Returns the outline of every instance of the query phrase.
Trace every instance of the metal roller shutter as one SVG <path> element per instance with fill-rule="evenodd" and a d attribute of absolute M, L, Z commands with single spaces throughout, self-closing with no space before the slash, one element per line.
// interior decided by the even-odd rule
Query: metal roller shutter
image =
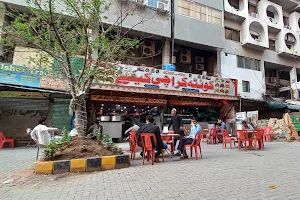
<path fill-rule="evenodd" d="M 0 98 L 0 131 L 5 132 L 6 136 L 16 139 L 17 144 L 25 140 L 24 144 L 30 137 L 26 133 L 26 128 L 33 128 L 37 125 L 39 120 L 43 118 L 47 118 L 49 110 L 49 105 L 50 103 L 48 99 L 11 98 Z"/>

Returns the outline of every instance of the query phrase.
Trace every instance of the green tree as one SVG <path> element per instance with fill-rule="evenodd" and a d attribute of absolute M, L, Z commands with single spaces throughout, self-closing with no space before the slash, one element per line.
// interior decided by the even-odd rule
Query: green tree
<path fill-rule="evenodd" d="M 8 48 L 16 45 L 35 48 L 41 52 L 39 59 L 32 57 L 32 62 L 43 63 L 49 63 L 49 57 L 55 61 L 55 70 L 59 71 L 67 82 L 72 99 L 70 105 L 71 111 L 75 113 L 76 120 L 75 123 L 80 137 L 84 136 L 87 118 L 86 105 L 86 98 L 91 86 L 94 81 L 109 81 L 111 76 L 115 73 L 114 66 L 130 51 L 138 47 L 139 41 L 132 39 L 127 36 L 131 29 L 123 30 L 122 25 L 123 21 L 135 11 L 137 5 L 119 13 L 120 16 L 114 16 L 112 20 L 106 15 L 110 8 L 112 0 L 28 0 L 28 12 L 21 13 L 11 9 L 7 9 L 7 15 L 11 16 L 12 20 L 0 29 L 4 33 L 5 37 L 2 41 L 3 45 Z M 72 64 L 72 59 L 82 57 L 82 63 L 75 70 Z"/>

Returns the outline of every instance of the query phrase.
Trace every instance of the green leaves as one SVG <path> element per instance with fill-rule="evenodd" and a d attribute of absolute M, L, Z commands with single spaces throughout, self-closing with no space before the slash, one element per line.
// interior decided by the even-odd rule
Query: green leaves
<path fill-rule="evenodd" d="M 62 74 L 62 78 L 67 81 L 73 100 L 77 99 L 79 94 L 87 94 L 93 82 L 110 82 L 115 73 L 115 67 L 118 62 L 125 60 L 128 52 L 132 51 L 139 46 L 139 41 L 133 39 L 126 35 L 119 25 L 125 20 L 124 17 L 132 15 L 125 11 L 121 13 L 115 12 L 117 16 L 113 16 L 111 21 L 109 11 L 113 2 L 114 9 L 120 1 L 103 0 L 41 0 L 37 1 L 33 0 L 27 0 L 29 13 L 21 13 L 16 10 L 8 10 L 8 19 L 4 27 L 0 27 L 4 33 L 5 39 L 0 39 L 0 43 L 3 44 L 5 49 L 13 51 L 17 47 L 29 47 L 37 50 L 39 56 L 33 55 L 27 52 L 26 55 L 30 56 L 31 67 L 44 67 L 51 68 L 57 74 Z M 79 62 L 74 66 L 73 58 L 79 58 L 83 62 Z M 110 24 L 104 23 L 110 20 Z M 86 120 L 86 115 L 82 117 Z M 77 124 L 78 127 L 83 125 Z M 130 29 L 125 31 L 128 33 Z M 91 61 L 95 62 L 91 65 Z"/>

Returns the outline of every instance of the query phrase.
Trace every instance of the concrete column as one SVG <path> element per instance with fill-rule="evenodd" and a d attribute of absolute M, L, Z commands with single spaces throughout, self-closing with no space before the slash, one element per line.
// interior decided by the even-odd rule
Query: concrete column
<path fill-rule="evenodd" d="M 171 53 L 171 44 L 169 40 L 166 40 L 163 48 L 162 55 L 162 64 L 172 64 L 170 63 Z"/>
<path fill-rule="evenodd" d="M 294 99 L 295 100 L 299 98 L 299 92 L 298 94 L 296 86 L 297 80 L 297 72 L 296 67 L 293 67 L 290 71 L 290 76 L 291 90 L 292 96 L 291 94 L 291 99 Z"/>
<path fill-rule="evenodd" d="M 5 6 L 4 4 L 0 2 L 0 39 L 2 36 L 2 32 L 1 27 L 3 27 L 5 19 L 5 13 L 6 11 Z M 4 51 L 4 49 L 2 45 L 0 45 L 0 61 L 3 61 Z"/>
<path fill-rule="evenodd" d="M 217 61 L 215 66 L 214 64 L 214 74 L 219 74 L 221 77 L 221 49 L 217 49 Z"/>

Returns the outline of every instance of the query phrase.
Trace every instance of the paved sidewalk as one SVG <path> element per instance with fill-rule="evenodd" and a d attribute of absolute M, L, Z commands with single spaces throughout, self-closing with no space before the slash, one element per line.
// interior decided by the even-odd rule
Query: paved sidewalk
<path fill-rule="evenodd" d="M 181 199 L 190 200 L 194 199 L 213 200 L 244 200 L 271 200 L 275 199 L 284 200 L 300 200 L 300 192 L 299 188 L 300 182 L 300 143 L 296 142 L 292 143 L 285 143 L 274 142 L 266 143 L 266 151 L 256 151 L 240 152 L 236 149 L 222 149 L 221 145 L 207 145 L 203 143 L 203 159 L 196 160 L 192 158 L 182 161 L 177 158 L 171 159 L 168 157 L 164 163 L 157 163 L 153 166 L 149 163 L 143 166 L 140 158 L 134 162 L 132 167 L 124 169 L 83 174 L 67 174 L 59 176 L 55 176 L 31 175 L 21 183 L 17 183 L 14 185 L 7 184 L 0 186 L 0 199 L 10 200 L 25 199 L 38 199 L 45 200 L 50 199 L 61 200 L 94 199 L 108 200 L 162 199 L 166 200 L 175 199 Z M 1 164 L 4 159 L 11 160 L 0 151 L 0 156 Z M 270 185 L 276 185 L 277 189 L 271 189 Z M 14 162 L 10 164 L 6 163 L 5 166 L 14 166 Z M 28 167 L 33 163 L 27 163 Z"/>
<path fill-rule="evenodd" d="M 24 170 L 32 169 L 36 158 L 37 148 L 16 148 L 12 150 L 10 149 L 5 148 L 1 150 L 0 151 L 0 187 L 4 180 L 5 181 L 13 179 L 15 174 L 18 174 L 21 170 L 24 174 Z"/>

